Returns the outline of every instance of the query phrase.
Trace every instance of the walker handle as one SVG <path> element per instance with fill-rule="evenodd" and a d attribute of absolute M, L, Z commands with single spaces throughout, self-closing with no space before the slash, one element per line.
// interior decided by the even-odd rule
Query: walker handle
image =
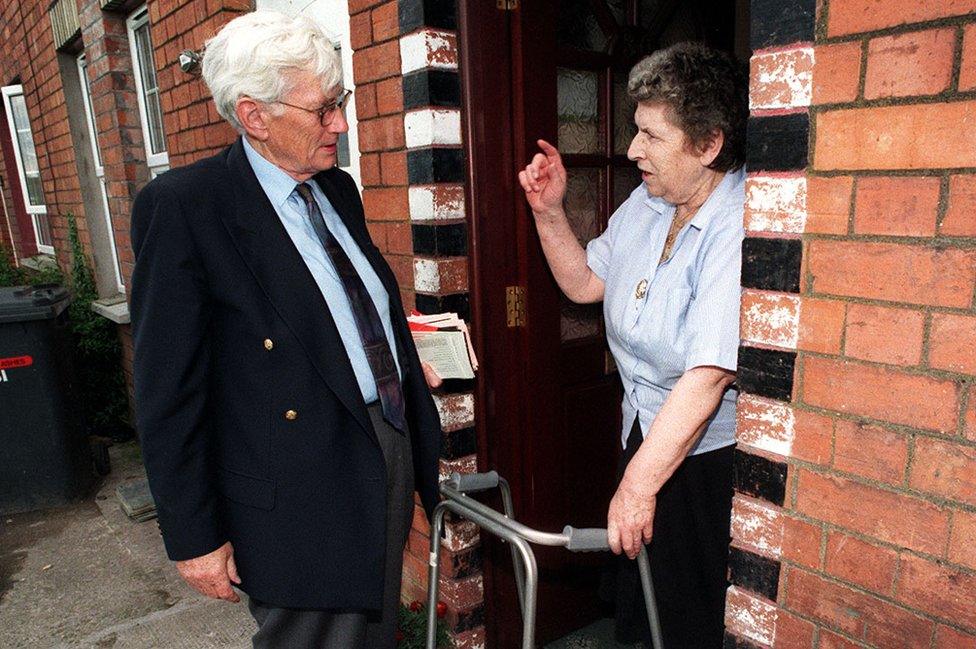
<path fill-rule="evenodd" d="M 574 552 L 583 552 L 606 551 L 610 549 L 608 541 L 607 530 L 603 528 L 574 528 L 570 526 L 566 526 L 563 530 L 563 534 L 568 535 L 567 549 Z"/>
<path fill-rule="evenodd" d="M 462 474 L 454 472 L 447 482 L 458 491 L 463 492 L 475 492 L 489 490 L 498 487 L 499 481 L 499 476 L 497 472 L 493 470 L 485 473 Z"/>

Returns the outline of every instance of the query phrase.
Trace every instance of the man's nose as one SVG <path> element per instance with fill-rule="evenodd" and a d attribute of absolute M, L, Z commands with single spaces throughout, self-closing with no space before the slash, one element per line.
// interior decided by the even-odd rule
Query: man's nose
<path fill-rule="evenodd" d="M 331 121 L 328 125 L 329 131 L 335 133 L 346 133 L 349 129 L 349 125 L 345 115 L 345 109 L 337 109 Z"/>

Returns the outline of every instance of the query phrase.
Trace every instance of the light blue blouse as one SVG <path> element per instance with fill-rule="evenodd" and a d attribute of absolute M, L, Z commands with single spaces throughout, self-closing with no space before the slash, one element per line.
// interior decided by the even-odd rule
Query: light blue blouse
<path fill-rule="evenodd" d="M 329 308 L 350 361 L 365 402 L 369 404 L 379 399 L 376 384 L 368 363 L 359 332 L 345 289 L 331 261 L 312 227 L 305 204 L 294 189 L 298 183 L 278 167 L 263 157 L 243 138 L 245 154 L 260 184 L 319 288 Z M 389 296 L 380 279 L 317 183 L 310 180 L 312 193 L 320 208 L 327 227 L 346 253 L 365 285 L 379 315 L 396 364 L 401 375 L 389 307 Z"/>
<path fill-rule="evenodd" d="M 618 367 L 624 388 L 622 442 L 623 447 L 636 416 L 644 436 L 679 378 L 687 369 L 708 365 L 735 371 L 739 341 L 740 277 L 745 171 L 729 172 L 677 237 L 670 260 L 658 265 L 676 207 L 660 198 L 649 196 L 644 185 L 638 186 L 612 216 L 605 232 L 587 245 L 587 265 L 605 282 L 604 311 L 609 346 Z M 733 444 L 735 437 L 737 391 L 729 388 L 710 417 L 705 431 L 688 455 L 699 454 Z"/>

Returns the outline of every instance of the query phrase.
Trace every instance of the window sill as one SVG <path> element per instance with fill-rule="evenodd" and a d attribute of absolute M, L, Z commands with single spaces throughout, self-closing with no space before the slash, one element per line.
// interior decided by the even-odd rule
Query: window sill
<path fill-rule="evenodd" d="M 121 294 L 116 295 L 94 301 L 91 305 L 91 309 L 96 313 L 118 324 L 129 324 L 131 321 L 128 306 L 125 295 Z"/>
<path fill-rule="evenodd" d="M 52 255 L 44 253 L 40 253 L 32 257 L 23 258 L 19 260 L 19 264 L 23 267 L 36 271 L 42 271 L 54 268 L 57 268 L 57 263 L 56 258 Z"/>

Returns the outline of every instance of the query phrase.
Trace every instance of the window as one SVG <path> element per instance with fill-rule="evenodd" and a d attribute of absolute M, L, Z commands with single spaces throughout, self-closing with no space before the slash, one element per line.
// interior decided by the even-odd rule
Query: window
<path fill-rule="evenodd" d="M 93 106 L 91 98 L 86 58 L 83 53 L 77 59 L 79 81 L 83 97 L 87 128 L 91 145 L 96 177 L 99 185 L 105 223 L 107 230 L 117 288 L 120 293 L 124 293 L 125 289 L 119 264 L 118 255 L 112 222 L 109 209 L 104 167 L 101 159 Z"/>
<path fill-rule="evenodd" d="M 17 168 L 26 210 L 32 222 L 37 250 L 43 253 L 54 254 L 54 250 L 41 183 L 37 157 L 25 102 L 21 85 L 3 86 L 2 91 L 4 106 L 13 142 Z"/>
<path fill-rule="evenodd" d="M 127 25 L 135 78 L 139 109 L 150 175 L 154 177 L 167 169 L 169 163 L 163 126 L 162 113 L 157 82 L 152 43 L 150 35 L 147 9 L 143 7 L 131 15 L 127 21 Z"/>

